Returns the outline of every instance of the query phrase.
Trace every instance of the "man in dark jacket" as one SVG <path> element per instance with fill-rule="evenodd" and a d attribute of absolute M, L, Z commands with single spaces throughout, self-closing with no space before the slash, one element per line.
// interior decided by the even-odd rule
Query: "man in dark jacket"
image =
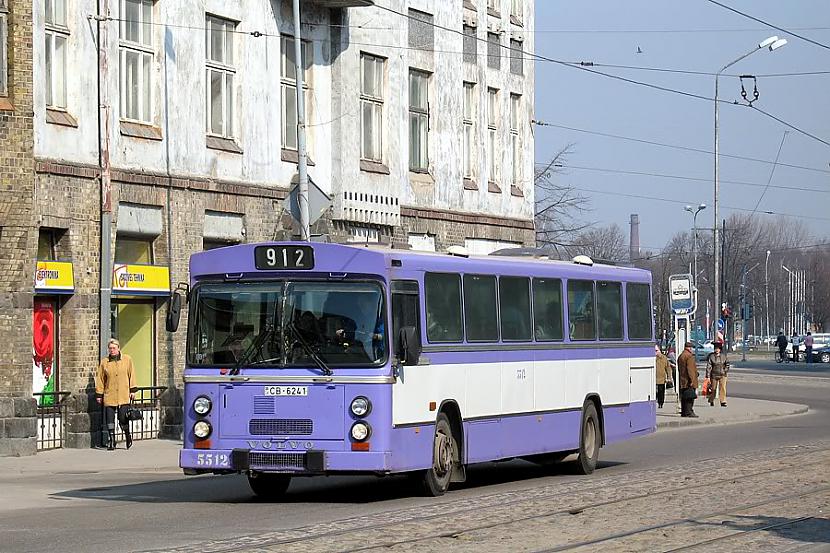
<path fill-rule="evenodd" d="M 722 350 L 722 345 L 719 341 L 714 344 L 714 351 L 707 356 L 706 377 L 710 379 L 710 388 L 708 398 L 710 406 L 714 405 L 716 391 L 722 407 L 726 407 L 726 391 L 727 375 L 729 368 L 729 362 L 726 355 Z"/>
<path fill-rule="evenodd" d="M 779 358 L 783 361 L 785 357 L 786 348 L 788 344 L 788 340 L 784 334 L 783 331 L 779 331 L 778 336 L 775 342 L 778 348 L 779 352 Z"/>
<path fill-rule="evenodd" d="M 679 390 L 681 401 L 681 416 L 696 418 L 698 417 L 693 410 L 694 401 L 696 396 L 696 390 L 698 386 L 698 373 L 694 355 L 692 351 L 693 343 L 687 341 L 684 345 L 684 350 L 679 357 L 677 362 L 678 368 Z"/>

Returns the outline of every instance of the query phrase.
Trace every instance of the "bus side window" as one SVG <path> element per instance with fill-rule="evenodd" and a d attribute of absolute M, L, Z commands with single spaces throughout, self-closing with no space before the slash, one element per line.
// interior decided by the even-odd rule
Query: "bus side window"
<path fill-rule="evenodd" d="M 406 281 L 400 280 L 391 282 L 392 300 L 392 339 L 394 355 L 405 365 L 417 364 L 421 349 L 420 342 L 419 289 L 417 281 Z"/>

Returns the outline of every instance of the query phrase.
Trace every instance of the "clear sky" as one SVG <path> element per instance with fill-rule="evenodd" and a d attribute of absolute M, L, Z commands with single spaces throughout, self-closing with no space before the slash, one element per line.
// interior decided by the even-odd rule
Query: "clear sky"
<path fill-rule="evenodd" d="M 696 71 L 714 73 L 773 34 L 788 40 L 787 45 L 773 52 L 762 49 L 727 70 L 725 74 L 768 74 L 825 71 L 824 75 L 758 77 L 758 107 L 830 143 L 830 50 L 768 27 L 703 0 L 665 1 L 647 0 L 536 1 L 536 54 L 557 60 Z M 560 177 L 589 197 L 593 211 L 585 217 L 602 225 L 617 223 L 628 234 L 630 213 L 639 213 L 642 248 L 654 251 L 662 248 L 673 233 L 691 228 L 692 215 L 682 209 L 684 203 L 709 205 L 698 217 L 698 227 L 711 227 L 713 220 L 713 155 L 666 148 L 554 127 L 535 126 L 536 163 L 541 163 L 567 144 L 574 143 L 566 173 Z M 817 237 L 830 239 L 830 147 L 792 130 L 786 135 L 778 162 L 818 169 L 813 171 L 779 165 L 774 165 L 724 157 L 724 154 L 775 161 L 786 127 L 751 109 L 720 103 L 720 216 L 724 218 L 738 208 L 752 210 L 763 194 L 758 210 L 798 215 Z M 714 102 L 646 88 L 548 62 L 536 60 L 536 120 L 574 128 L 711 151 L 714 140 Z M 830 0 L 718 0 L 722 3 L 830 47 Z M 713 98 L 714 76 L 596 67 L 598 71 Z M 738 76 L 721 76 L 719 99 L 740 100 L 741 84 Z M 703 181 L 596 171 L 600 169 L 692 177 Z M 626 197 L 620 194 L 665 198 L 679 203 Z M 753 86 L 749 79 L 744 83 L 751 98 Z M 823 190 L 819 192 L 774 187 L 790 187 Z M 753 182 L 761 187 L 725 181 Z"/>

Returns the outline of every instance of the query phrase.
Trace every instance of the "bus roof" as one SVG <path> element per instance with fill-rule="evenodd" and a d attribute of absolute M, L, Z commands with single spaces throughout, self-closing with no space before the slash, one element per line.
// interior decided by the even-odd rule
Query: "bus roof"
<path fill-rule="evenodd" d="M 308 242 L 266 242 L 230 246 L 193 254 L 190 260 L 190 274 L 193 281 L 212 276 L 239 275 L 239 279 L 252 279 L 259 275 L 273 277 L 285 272 L 298 273 L 344 273 L 386 275 L 414 271 L 454 272 L 565 278 L 584 278 L 651 283 L 651 274 L 648 270 L 595 263 L 591 266 L 565 261 L 535 258 L 524 255 L 519 256 L 499 255 L 478 255 L 462 256 L 449 254 L 397 249 L 386 247 Z M 312 247 L 314 256 L 314 266 L 309 270 L 288 269 L 283 271 L 258 270 L 255 263 L 255 249 L 263 247 L 281 247 Z"/>

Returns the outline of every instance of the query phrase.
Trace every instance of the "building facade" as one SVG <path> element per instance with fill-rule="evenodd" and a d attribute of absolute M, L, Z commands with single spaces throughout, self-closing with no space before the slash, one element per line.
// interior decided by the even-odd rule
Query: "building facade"
<path fill-rule="evenodd" d="M 0 0 L 3 74 L 0 87 L 0 336 L 12 350 L 0 359 L 0 454 L 27 454 L 46 444 L 79 447 L 94 446 L 100 413 L 91 394 L 100 351 L 101 287 L 113 289 L 106 321 L 134 361 L 148 412 L 146 435 L 179 436 L 181 416 L 181 378 L 185 331 L 172 335 L 164 331 L 164 314 L 171 287 L 186 280 L 189 254 L 227 244 L 293 238 L 299 228 L 282 206 L 297 171 L 296 89 L 291 0 L 61 0 L 39 1 Z M 526 53 L 533 50 L 533 2 L 528 0 L 396 0 L 381 7 L 331 8 L 303 0 L 302 19 L 308 172 L 315 185 L 331 197 L 331 205 L 311 230 L 332 240 L 379 241 L 421 249 L 440 250 L 463 244 L 476 253 L 533 242 L 533 62 Z M 109 242 L 113 272 L 101 277 L 102 258 Z"/>

